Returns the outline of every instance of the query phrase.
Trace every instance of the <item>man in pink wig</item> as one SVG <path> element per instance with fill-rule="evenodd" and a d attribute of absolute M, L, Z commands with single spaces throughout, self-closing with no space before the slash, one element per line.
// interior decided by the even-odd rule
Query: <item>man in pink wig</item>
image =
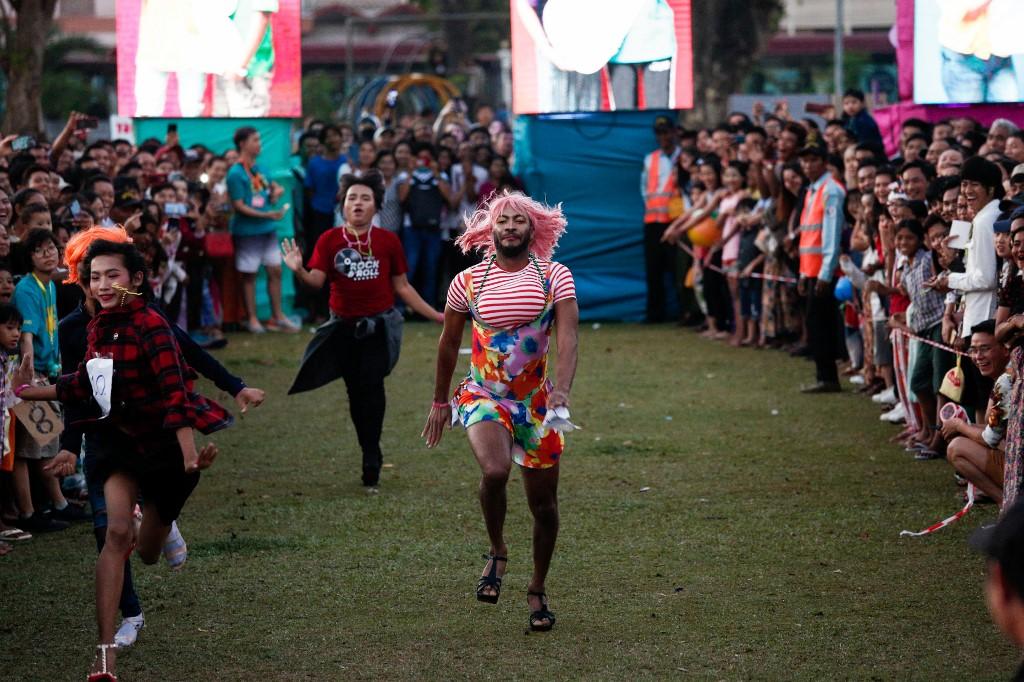
<path fill-rule="evenodd" d="M 463 251 L 484 250 L 484 261 L 458 274 L 449 286 L 443 332 L 440 338 L 433 403 L 423 433 L 429 448 L 439 444 L 444 430 L 458 419 L 465 428 L 482 474 L 479 496 L 490 543 L 483 574 L 477 583 L 477 600 L 496 604 L 508 561 L 503 529 L 506 512 L 506 487 L 513 461 L 521 467 L 527 500 L 534 519 L 532 576 L 527 591 L 530 630 L 548 631 L 556 622 L 547 602 L 545 583 L 559 527 L 557 499 L 558 466 L 564 447 L 563 432 L 575 428 L 569 421 L 569 395 L 577 364 L 578 307 L 572 275 L 566 267 L 550 259 L 566 224 L 560 205 L 551 209 L 516 191 L 493 197 L 467 221 L 467 230 L 456 242 Z M 473 322 L 473 343 L 470 371 L 450 398 L 450 386 L 467 318 Z M 557 371 L 554 384 L 547 378 L 547 352 L 552 329 L 557 335 Z"/>

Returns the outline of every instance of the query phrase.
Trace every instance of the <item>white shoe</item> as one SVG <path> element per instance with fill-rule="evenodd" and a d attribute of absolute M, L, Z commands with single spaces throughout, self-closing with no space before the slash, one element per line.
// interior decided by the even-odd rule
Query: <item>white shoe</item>
<path fill-rule="evenodd" d="M 137 640 L 139 631 L 144 627 L 144 614 L 141 613 L 137 616 L 124 618 L 115 635 L 115 643 L 120 648 L 124 648 L 131 647 Z"/>
<path fill-rule="evenodd" d="M 162 553 L 169 566 L 173 570 L 179 570 L 185 564 L 188 554 L 187 545 L 175 521 L 172 524 L 162 549 Z"/>
<path fill-rule="evenodd" d="M 880 420 L 894 424 L 898 424 L 904 422 L 906 418 L 906 412 L 902 404 L 903 403 L 897 403 L 893 409 L 880 415 Z"/>
<path fill-rule="evenodd" d="M 890 387 L 872 397 L 872 401 L 877 404 L 884 404 L 893 405 L 897 403 L 897 400 L 894 387 Z"/>
<path fill-rule="evenodd" d="M 860 386 L 865 384 L 864 376 L 859 374 L 855 374 L 850 376 L 848 380 L 851 384 Z"/>

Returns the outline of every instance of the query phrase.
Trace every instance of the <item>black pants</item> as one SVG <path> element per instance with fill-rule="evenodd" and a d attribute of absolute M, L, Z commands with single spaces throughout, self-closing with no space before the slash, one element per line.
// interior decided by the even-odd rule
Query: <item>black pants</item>
<path fill-rule="evenodd" d="M 360 339 L 346 334 L 339 348 L 339 353 L 343 359 L 343 377 L 348 394 L 350 414 L 362 453 L 362 469 L 379 470 L 383 461 L 380 443 L 386 406 L 384 379 L 388 369 L 388 354 L 383 325 L 378 325 L 378 329 L 370 336 Z"/>
<path fill-rule="evenodd" d="M 838 384 L 839 380 L 836 362 L 841 356 L 840 345 L 841 323 L 838 304 L 834 296 L 834 282 L 830 283 L 826 292 L 819 296 L 815 291 L 816 279 L 809 279 L 806 283 L 807 288 L 806 311 L 805 319 L 807 328 L 808 342 L 816 367 L 816 380 L 825 383 Z"/>
<path fill-rule="evenodd" d="M 702 287 L 708 316 L 714 318 L 719 331 L 729 331 L 733 329 L 733 310 L 731 294 L 729 290 L 727 277 L 713 268 L 722 268 L 721 250 L 717 250 L 712 256 L 709 264 L 714 267 L 705 268 L 702 272 Z"/>
<path fill-rule="evenodd" d="M 679 280 L 676 270 L 677 263 L 676 246 L 660 242 L 661 237 L 669 223 L 644 223 L 644 254 L 647 288 L 646 322 L 663 322 L 666 318 L 666 275 L 669 275 L 673 283 Z"/>
<path fill-rule="evenodd" d="M 669 96 L 672 86 L 670 69 L 659 71 L 652 71 L 649 64 L 609 64 L 609 70 L 611 87 L 615 101 L 615 105 L 617 110 L 636 109 L 660 109 L 669 107 Z M 639 106 L 638 97 L 640 78 L 643 82 L 644 98 L 643 107 Z"/>

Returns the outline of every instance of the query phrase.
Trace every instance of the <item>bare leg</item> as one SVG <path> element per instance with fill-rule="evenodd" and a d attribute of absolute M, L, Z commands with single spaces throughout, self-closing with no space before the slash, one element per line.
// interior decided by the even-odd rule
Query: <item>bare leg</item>
<path fill-rule="evenodd" d="M 467 431 L 471 447 L 481 469 L 482 475 L 479 492 L 479 498 L 490 543 L 490 554 L 498 556 L 507 556 L 507 546 L 503 537 L 503 530 L 507 506 L 507 484 L 512 462 L 510 433 L 498 422 L 480 422 L 469 427 Z M 493 595 L 496 591 L 486 587 L 483 594 Z M 490 570 L 490 562 L 485 566 L 484 575 Z M 504 567 L 498 573 L 499 577 L 504 574 Z"/>
<path fill-rule="evenodd" d="M 271 306 L 273 319 L 278 320 L 284 320 L 285 318 L 282 307 L 282 300 L 281 285 L 282 271 L 280 266 L 266 266 L 267 278 L 267 288 Z"/>
<path fill-rule="evenodd" d="M 19 511 L 23 518 L 34 514 L 34 507 L 32 501 L 30 480 L 29 473 L 29 461 L 20 457 L 16 457 L 14 461 L 14 467 L 13 476 L 16 500 Z"/>
<path fill-rule="evenodd" d="M 132 510 L 137 496 L 137 484 L 125 474 L 115 473 L 109 477 L 104 485 L 104 492 L 107 508 L 107 523 L 106 540 L 97 561 L 96 572 L 96 609 L 99 643 L 109 644 L 114 642 L 115 622 L 123 584 L 125 559 L 129 556 L 136 539 Z M 107 650 L 107 669 L 114 671 L 115 650 Z M 98 670 L 99 662 L 98 658 L 93 669 Z"/>
<path fill-rule="evenodd" d="M 528 588 L 530 592 L 545 593 L 545 584 L 559 529 L 559 517 L 557 495 L 559 466 L 546 469 L 522 469 L 524 485 L 530 510 L 534 518 L 533 537 L 533 552 L 534 570 Z M 531 612 L 543 607 L 540 598 L 532 595 L 527 599 Z M 546 624 L 546 619 L 538 622 L 538 626 Z"/>
<path fill-rule="evenodd" d="M 258 324 L 259 322 L 256 310 L 255 291 L 256 273 L 241 273 L 243 284 L 244 301 L 246 309 L 246 314 L 250 324 Z"/>
<path fill-rule="evenodd" d="M 158 560 L 170 529 L 170 525 L 164 525 L 155 509 L 149 509 L 143 508 L 143 515 L 139 531 L 137 552 L 141 560 L 148 565 L 155 564 Z"/>
<path fill-rule="evenodd" d="M 1000 504 L 1002 504 L 1002 484 L 993 480 L 985 473 L 988 455 L 987 448 L 962 436 L 953 439 L 948 448 L 948 457 L 950 462 L 957 471 L 984 493 Z"/>
<path fill-rule="evenodd" d="M 57 506 L 62 506 L 67 502 L 61 490 L 60 480 L 54 475 L 43 470 L 42 464 L 44 460 L 34 460 L 33 466 L 36 472 L 43 482 L 44 486 L 51 501 Z"/>

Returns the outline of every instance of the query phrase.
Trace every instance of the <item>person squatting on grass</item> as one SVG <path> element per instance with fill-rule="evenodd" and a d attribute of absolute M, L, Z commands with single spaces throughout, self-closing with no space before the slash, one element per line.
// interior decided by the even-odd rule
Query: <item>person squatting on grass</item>
<path fill-rule="evenodd" d="M 397 362 L 400 350 L 403 317 L 395 307 L 395 293 L 417 313 L 440 324 L 444 316 L 427 304 L 408 281 L 405 257 L 401 242 L 395 234 L 371 224 L 384 196 L 383 180 L 377 171 L 369 171 L 360 177 L 350 174 L 342 176 L 340 191 L 344 223 L 327 230 L 318 239 L 307 268 L 303 266 L 302 251 L 295 241 L 286 239 L 282 244 L 285 264 L 305 286 L 318 290 L 329 282 L 331 319 L 319 328 L 307 348 L 289 395 L 318 388 L 340 377 L 344 379 L 349 399 L 350 412 L 362 453 L 362 483 L 367 487 L 377 486 L 383 461 L 380 443 L 386 404 L 384 381 Z"/>
<path fill-rule="evenodd" d="M 93 227 L 73 235 L 66 246 L 65 256 L 68 272 L 66 282 L 80 286 L 84 294 L 83 302 L 59 322 L 59 338 L 62 367 L 78 367 L 86 358 L 89 323 L 94 319 L 100 307 L 87 282 L 79 278 L 79 267 L 90 246 L 99 239 L 119 243 L 131 243 L 131 238 L 124 229 Z M 64 419 L 67 425 L 60 435 L 60 451 L 48 466 L 58 475 L 73 475 L 81 452 L 98 552 L 102 550 L 106 540 L 107 518 L 103 479 L 97 475 L 97 452 L 102 452 L 102 435 L 95 430 L 83 428 L 82 421 L 89 413 L 80 405 L 70 404 L 65 407 Z M 217 387 L 233 396 L 243 415 L 250 406 L 259 406 L 264 401 L 264 390 L 248 386 L 202 349 L 184 329 L 172 323 L 171 328 L 186 363 L 214 383 Z M 132 579 L 130 561 L 126 559 L 123 585 L 119 605 L 123 619 L 115 635 L 115 642 L 120 649 L 132 646 L 145 622 L 142 607 Z M 180 570 L 187 558 L 187 545 L 174 521 L 161 552 L 172 570 Z M 151 308 L 166 318 L 163 311 L 151 304 Z"/>
<path fill-rule="evenodd" d="M 454 422 L 452 407 L 465 429 L 482 474 L 479 497 L 491 546 L 476 592 L 478 601 L 497 603 L 509 555 L 503 532 L 507 503 L 506 486 L 513 461 L 521 467 L 527 500 L 534 519 L 533 542 L 534 571 L 527 589 L 530 630 L 550 631 L 556 616 L 549 610 L 545 583 L 559 527 L 557 487 L 564 438 L 561 431 L 548 424 L 553 412 L 567 421 L 570 392 L 577 364 L 578 309 L 573 278 L 567 267 L 550 260 L 566 224 L 560 205 L 551 209 L 516 191 L 495 196 L 467 220 L 467 229 L 457 242 L 464 252 L 480 249 L 488 254 L 482 262 L 458 274 L 449 287 L 443 330 L 439 345 L 433 403 L 422 434 L 430 448 L 439 444 L 444 430 Z M 467 319 L 473 320 L 472 351 L 469 373 L 449 400 L 449 389 Z M 553 386 L 547 376 L 548 347 L 552 329 L 558 336 L 557 376 Z"/>
<path fill-rule="evenodd" d="M 96 611 L 100 641 L 89 680 L 113 680 L 116 656 L 114 621 L 123 587 L 125 560 L 135 548 L 144 563 L 155 564 L 179 513 L 198 482 L 200 470 L 210 466 L 218 451 L 212 443 L 196 449 L 194 428 L 207 435 L 228 427 L 234 419 L 218 404 L 192 391 L 195 373 L 185 364 L 168 322 L 148 304 L 145 261 L 132 244 L 98 240 L 92 244 L 77 270 L 101 308 L 89 325 L 85 359 L 73 373 L 61 376 L 53 386 L 31 386 L 32 376 L 25 366 L 18 371 L 15 395 L 24 400 L 58 400 L 64 403 L 88 403 L 91 419 L 84 421 L 95 428 L 95 476 L 103 480 L 107 519 L 106 539 L 96 566 Z M 141 493 L 144 503 L 141 520 L 136 524 L 132 510 Z M 105 358 L 113 361 L 104 370 Z"/>

